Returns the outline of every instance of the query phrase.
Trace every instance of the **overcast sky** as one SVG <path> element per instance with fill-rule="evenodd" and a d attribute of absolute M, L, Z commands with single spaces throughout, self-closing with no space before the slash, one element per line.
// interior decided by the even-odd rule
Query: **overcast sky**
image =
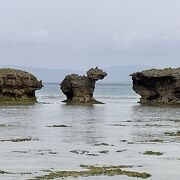
<path fill-rule="evenodd" d="M 132 64 L 174 66 L 180 66 L 180 0 L 0 0 L 0 65 L 5 64 L 13 64 L 26 66 L 52 68 L 83 69 L 95 66 L 106 67 L 116 65 L 128 65 Z"/>

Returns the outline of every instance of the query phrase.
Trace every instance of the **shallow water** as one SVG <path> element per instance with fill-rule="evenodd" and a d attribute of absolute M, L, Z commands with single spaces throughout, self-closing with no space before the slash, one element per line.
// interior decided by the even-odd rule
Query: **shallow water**
<path fill-rule="evenodd" d="M 179 180 L 180 174 L 180 136 L 169 136 L 164 132 L 175 132 L 180 130 L 180 108 L 176 107 L 158 107 L 142 106 L 137 103 L 139 97 L 131 89 L 131 85 L 97 85 L 95 96 L 96 99 L 106 103 L 102 105 L 84 106 L 77 106 L 67 105 L 61 102 L 65 98 L 61 93 L 57 84 L 46 84 L 42 90 L 37 92 L 38 103 L 33 105 L 19 106 L 0 106 L 0 169 L 13 174 L 0 174 L 0 179 L 5 180 L 22 180 L 45 174 L 42 170 L 80 170 L 79 164 L 100 165 L 132 165 L 137 166 L 126 170 L 151 173 L 152 177 L 148 180 Z M 121 180 L 138 179 L 125 176 L 118 176 L 110 177 L 101 176 L 97 177 L 76 178 L 78 179 L 97 180 L 111 179 L 116 180 L 123 179 Z M 148 150 L 162 152 L 162 156 L 146 155 L 142 154 Z M 19 138 L 32 138 L 28 141 L 18 142 L 4 141 Z M 68 127 L 49 127 L 54 125 L 65 125 Z M 104 150 L 108 150 L 108 154 L 99 152 Z M 102 143 L 107 143 L 107 145 L 99 145 Z M 123 152 L 116 152 L 121 149 Z M 32 173 L 30 174 L 20 174 L 22 173 Z"/>

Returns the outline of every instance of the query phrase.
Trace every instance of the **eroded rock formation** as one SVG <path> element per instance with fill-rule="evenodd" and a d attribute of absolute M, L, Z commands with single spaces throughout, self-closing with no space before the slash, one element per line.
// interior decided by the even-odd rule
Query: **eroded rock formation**
<path fill-rule="evenodd" d="M 43 86 L 41 81 L 38 81 L 36 77 L 29 73 L 24 71 L 13 69 L 7 68 L 3 68 L 1 69 L 0 70 L 0 101 L 36 101 L 35 92 L 37 90 L 41 89 Z"/>
<path fill-rule="evenodd" d="M 87 71 L 87 76 L 80 76 L 76 74 L 67 75 L 61 84 L 61 88 L 62 92 L 66 95 L 67 98 L 68 99 L 63 102 L 72 103 L 88 103 L 92 104 L 99 103 L 101 102 L 97 101 L 93 98 L 93 94 L 95 87 L 96 80 L 97 81 L 103 79 L 106 75 L 107 77 L 107 73 L 103 72 L 103 70 L 99 69 L 96 67 L 94 70 L 93 68 Z"/>
<path fill-rule="evenodd" d="M 164 69 L 157 69 L 159 70 L 154 69 L 146 70 L 144 71 L 131 74 L 133 82 L 133 90 L 140 95 L 141 95 L 140 102 L 140 103 L 145 104 L 176 104 L 180 105 L 180 68 L 174 68 L 176 69 L 171 68 L 168 68 Z"/>

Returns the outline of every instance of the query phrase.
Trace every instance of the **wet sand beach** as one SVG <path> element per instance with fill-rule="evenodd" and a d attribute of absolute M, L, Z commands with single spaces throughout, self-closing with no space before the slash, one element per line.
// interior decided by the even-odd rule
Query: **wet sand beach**
<path fill-rule="evenodd" d="M 45 87 L 37 93 L 38 103 L 31 105 L 0 105 L 0 179 L 5 180 L 45 179 L 50 177 L 44 175 L 51 175 L 51 178 L 63 179 L 61 171 L 71 171 L 70 175 L 64 174 L 64 179 L 75 179 L 71 176 L 78 176 L 77 179 L 98 180 L 106 179 L 119 180 L 142 179 L 142 177 L 129 177 L 132 172 L 149 174 L 146 179 L 153 180 L 178 180 L 180 175 L 179 169 L 180 165 L 180 108 L 169 106 L 164 107 L 158 106 L 142 106 L 137 103 L 139 99 L 138 95 L 134 94 L 131 85 L 97 85 L 95 95 L 96 99 L 106 103 L 97 105 L 85 106 L 80 105 L 76 106 L 72 105 L 67 105 L 61 102 L 65 98 L 61 93 L 57 84 L 45 84 Z M 99 173 L 89 173 L 89 167 L 85 165 L 93 166 L 90 168 L 100 167 L 106 169 L 101 173 L 101 169 L 97 169 Z M 86 170 L 87 174 L 78 173 Z M 109 168 L 116 171 L 108 172 Z M 124 171 L 121 174 L 120 170 Z"/>

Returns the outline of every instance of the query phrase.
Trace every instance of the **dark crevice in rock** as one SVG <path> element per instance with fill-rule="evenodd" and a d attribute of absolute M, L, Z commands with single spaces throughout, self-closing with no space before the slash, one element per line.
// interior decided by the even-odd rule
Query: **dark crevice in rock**
<path fill-rule="evenodd" d="M 159 98 L 161 96 L 158 94 L 154 94 L 156 95 L 153 95 L 147 98 L 147 100 L 154 100 Z"/>

